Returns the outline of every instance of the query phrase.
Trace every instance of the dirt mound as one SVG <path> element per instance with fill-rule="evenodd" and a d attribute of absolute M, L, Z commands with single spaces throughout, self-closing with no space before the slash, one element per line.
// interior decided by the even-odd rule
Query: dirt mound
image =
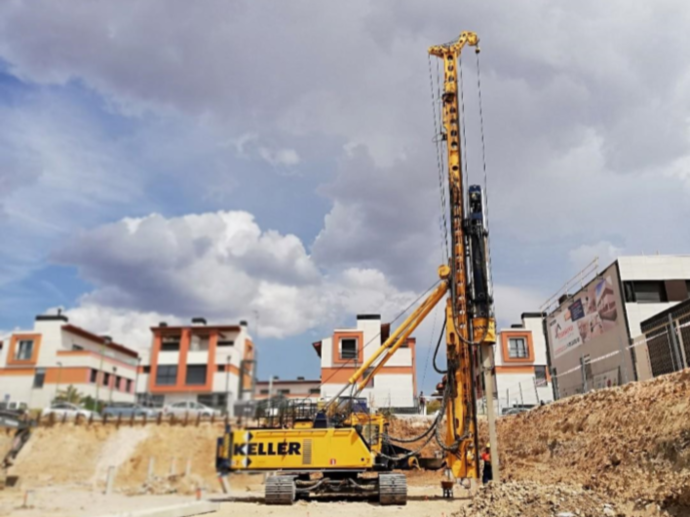
<path fill-rule="evenodd" d="M 481 488 L 470 506 L 462 508 L 460 512 L 453 515 L 460 517 L 509 517 L 522 515 L 532 517 L 650 517 L 654 515 L 664 515 L 653 508 L 634 509 L 625 504 L 615 504 L 595 492 L 571 485 L 544 485 L 533 482 L 510 482 L 500 485 L 490 484 Z"/>
<path fill-rule="evenodd" d="M 576 484 L 620 500 L 636 501 L 640 506 L 654 501 L 666 508 L 682 507 L 690 509 L 690 370 L 642 383 L 629 384 L 624 387 L 600 390 L 586 395 L 573 397 L 518 415 L 499 419 L 499 436 L 503 478 L 507 480 L 534 481 L 546 484 Z"/>
<path fill-rule="evenodd" d="M 18 456 L 10 474 L 18 476 L 25 487 L 33 487 L 53 485 L 77 485 L 93 487 L 103 487 L 109 467 L 116 467 L 115 487 L 128 491 L 140 489 L 146 485 L 150 461 L 153 460 L 153 473 L 155 478 L 169 480 L 175 491 L 185 491 L 181 484 L 194 477 L 194 486 L 217 486 L 214 461 L 216 438 L 222 434 L 222 425 L 205 424 L 187 426 L 153 425 L 133 427 L 95 424 L 90 426 L 84 425 L 63 424 L 36 429 L 24 448 Z M 158 493 L 158 489 L 151 489 L 148 493 Z M 190 476 L 186 476 L 188 460 Z"/>

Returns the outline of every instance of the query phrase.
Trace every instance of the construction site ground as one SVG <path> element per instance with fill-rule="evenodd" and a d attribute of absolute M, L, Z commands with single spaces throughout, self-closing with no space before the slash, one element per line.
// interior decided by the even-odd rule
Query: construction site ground
<path fill-rule="evenodd" d="M 655 516 L 679 517 L 690 515 L 690 370 L 662 378 L 594 392 L 560 401 L 518 415 L 499 418 L 499 449 L 505 483 L 481 488 L 471 502 L 460 488 L 451 502 L 440 498 L 439 472 L 409 472 L 410 500 L 406 507 L 380 507 L 370 502 L 299 502 L 291 507 L 271 507 L 263 505 L 263 475 L 232 476 L 230 497 L 220 493 L 214 470 L 215 441 L 223 429 L 220 424 L 121 426 L 59 424 L 37 428 L 8 474 L 16 477 L 16 485 L 0 492 L 0 515 L 71 517 L 107 515 L 195 500 L 197 489 L 203 489 L 203 498 L 220 501 L 219 515 L 333 516 L 369 512 L 380 514 L 476 517 L 550 517 L 559 515 L 584 517 Z M 395 419 L 389 434 L 401 437 L 417 436 L 430 421 L 422 418 Z M 116 470 L 114 493 L 104 497 L 105 479 L 110 466 Z M 27 491 L 32 491 L 34 509 L 21 508 Z M 423 451 L 427 456 L 438 452 L 432 441 Z M 486 441 L 486 423 L 480 420 L 481 442 Z M 150 462 L 153 457 L 153 480 L 147 481 Z M 8 446 L 11 436 L 2 434 L 3 446 Z"/>

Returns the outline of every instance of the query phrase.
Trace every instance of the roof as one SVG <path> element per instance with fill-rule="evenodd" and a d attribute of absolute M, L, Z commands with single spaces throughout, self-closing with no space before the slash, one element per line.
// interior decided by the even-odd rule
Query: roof
<path fill-rule="evenodd" d="M 207 330 L 228 331 L 239 331 L 243 328 L 239 325 L 189 325 L 185 326 L 163 326 L 151 327 L 150 330 L 154 332 L 159 331 L 180 331 L 188 329 L 197 330 Z"/>
<path fill-rule="evenodd" d="M 300 380 L 294 379 L 286 380 L 274 379 L 272 384 L 275 386 L 281 384 L 321 384 L 321 380 L 316 380 L 304 379 Z M 270 381 L 257 381 L 255 385 L 269 385 Z"/>
<path fill-rule="evenodd" d="M 113 342 L 109 342 L 101 336 L 92 333 L 86 330 L 71 324 L 62 325 L 62 330 L 64 330 L 99 343 L 104 345 L 108 348 L 138 359 L 139 356 L 137 352 L 123 345 Z"/>
<path fill-rule="evenodd" d="M 322 343 L 323 342 L 320 341 L 312 343 L 312 345 L 314 348 L 319 357 L 321 357 L 321 349 Z"/>

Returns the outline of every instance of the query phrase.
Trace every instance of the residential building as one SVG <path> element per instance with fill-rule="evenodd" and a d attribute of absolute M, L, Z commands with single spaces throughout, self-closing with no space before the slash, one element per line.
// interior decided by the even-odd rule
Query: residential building
<path fill-rule="evenodd" d="M 151 350 L 142 362 L 137 389 L 138 400 L 148 405 L 159 406 L 184 401 L 195 401 L 231 413 L 234 402 L 251 399 L 254 387 L 256 351 L 244 320 L 238 325 L 208 325 L 204 318 L 193 318 L 191 326 L 169 326 L 164 322 L 151 329 L 153 335 Z"/>
<path fill-rule="evenodd" d="M 298 377 L 294 380 L 282 380 L 275 376 L 272 381 L 257 381 L 255 395 L 255 400 L 263 400 L 271 397 L 280 396 L 293 399 L 316 399 L 320 398 L 320 380 L 308 380 L 303 377 Z"/>
<path fill-rule="evenodd" d="M 106 402 L 112 401 L 121 402 L 134 400 L 138 355 L 134 350 L 71 324 L 64 314 L 36 316 L 32 330 L 15 331 L 0 345 L 0 392 L 5 399 L 26 403 L 30 408 L 40 408 L 48 406 L 58 393 L 71 385 L 83 396 Z"/>
<path fill-rule="evenodd" d="M 550 350 L 552 371 L 559 397 L 585 392 L 592 389 L 622 384 L 629 381 L 647 379 L 653 375 L 646 342 L 634 339 L 642 333 L 641 322 L 687 298 L 690 291 L 690 256 L 622 256 L 601 270 L 595 261 L 573 281 L 569 281 L 553 299 L 558 301 L 547 305 L 546 327 Z"/>
<path fill-rule="evenodd" d="M 553 388 L 548 370 L 548 349 L 543 324 L 544 313 L 522 313 L 521 322 L 499 332 L 498 340 L 494 355 L 496 392 L 500 410 L 518 406 L 534 406 L 544 402 L 554 401 Z"/>
<path fill-rule="evenodd" d="M 332 335 L 312 345 L 321 359 L 321 397 L 328 398 L 335 396 L 359 367 L 373 355 L 390 334 L 390 324 L 382 324 L 380 315 L 365 314 L 357 316 L 357 327 L 353 329 L 337 329 Z M 367 398 L 370 407 L 379 408 L 412 409 L 416 404 L 417 386 L 415 356 L 416 343 L 414 338 L 409 338 L 405 344 L 395 352 L 360 395 Z"/>

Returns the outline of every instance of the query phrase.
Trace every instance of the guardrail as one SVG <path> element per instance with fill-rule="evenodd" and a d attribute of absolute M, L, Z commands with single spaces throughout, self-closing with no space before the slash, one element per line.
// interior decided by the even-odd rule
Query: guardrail
<path fill-rule="evenodd" d="M 52 413 L 46 416 L 38 418 L 35 422 L 38 427 L 49 427 L 69 423 L 77 426 L 112 425 L 116 427 L 125 426 L 129 426 L 164 425 L 162 424 L 184 426 L 193 425 L 198 426 L 203 423 L 216 424 L 237 424 L 239 420 L 226 416 L 204 416 L 200 413 L 193 415 L 188 413 L 182 416 L 172 414 L 168 415 L 164 415 L 160 413 L 153 417 L 141 416 L 113 416 L 92 414 L 88 417 L 81 415 L 74 417 L 68 416 L 67 414 L 59 415 Z"/>

